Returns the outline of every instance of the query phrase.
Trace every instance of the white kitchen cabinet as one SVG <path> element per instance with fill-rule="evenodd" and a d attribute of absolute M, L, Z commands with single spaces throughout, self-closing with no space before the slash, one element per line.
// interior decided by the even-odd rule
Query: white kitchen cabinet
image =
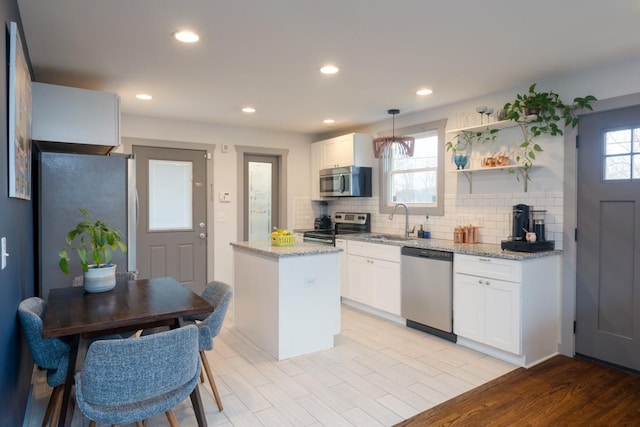
<path fill-rule="evenodd" d="M 340 253 L 340 269 L 341 291 L 341 297 L 349 298 L 348 293 L 347 279 L 348 281 L 347 272 L 347 241 L 344 239 L 335 239 L 335 247 L 340 248 L 344 251 Z"/>
<path fill-rule="evenodd" d="M 373 159 L 372 136 L 358 133 L 353 133 L 344 135 L 326 140 L 322 142 L 322 169 L 338 167 L 357 166 L 372 166 Z"/>
<path fill-rule="evenodd" d="M 118 95 L 112 93 L 34 82 L 32 89 L 32 139 L 36 141 L 81 144 L 88 146 L 104 147 L 106 151 L 120 145 L 120 104 Z"/>
<path fill-rule="evenodd" d="M 373 158 L 372 139 L 371 135 L 357 133 L 353 133 L 316 142 L 311 144 L 311 200 L 321 200 L 326 199 L 320 196 L 319 179 L 320 170 L 337 167 L 358 166 L 364 166 L 371 167 L 373 163 Z"/>
<path fill-rule="evenodd" d="M 520 354 L 520 319 L 519 306 L 520 284 L 483 277 L 460 274 L 455 277 L 454 293 L 458 298 L 454 302 L 454 313 L 458 314 L 454 319 L 454 331 L 457 335 L 472 339 L 515 354 Z"/>
<path fill-rule="evenodd" d="M 348 241 L 347 249 L 347 298 L 379 310 L 399 316 L 401 303 L 400 280 L 400 247 L 389 245 L 352 241 Z"/>
<path fill-rule="evenodd" d="M 560 256 L 554 255 L 518 261 L 458 254 L 454 255 L 454 331 L 458 336 L 458 343 L 519 365 L 529 366 L 557 354 L 559 337 L 559 292 L 560 274 L 559 270 Z"/>

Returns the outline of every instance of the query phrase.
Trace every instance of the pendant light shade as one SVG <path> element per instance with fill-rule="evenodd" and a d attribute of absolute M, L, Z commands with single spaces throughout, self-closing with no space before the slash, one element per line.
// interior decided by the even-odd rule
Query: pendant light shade
<path fill-rule="evenodd" d="M 401 158 L 412 157 L 414 152 L 415 138 L 408 136 L 395 136 L 395 115 L 401 111 L 397 109 L 391 109 L 387 112 L 393 116 L 392 137 L 381 137 L 373 139 L 373 149 L 375 158 L 391 158 L 389 157 Z"/>

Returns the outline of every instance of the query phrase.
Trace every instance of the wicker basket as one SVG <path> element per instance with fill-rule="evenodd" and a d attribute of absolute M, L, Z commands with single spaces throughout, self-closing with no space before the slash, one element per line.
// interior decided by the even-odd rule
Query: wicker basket
<path fill-rule="evenodd" d="M 290 246 L 294 245 L 295 241 L 295 235 L 283 235 L 279 236 L 271 236 L 271 242 L 272 246 Z"/>

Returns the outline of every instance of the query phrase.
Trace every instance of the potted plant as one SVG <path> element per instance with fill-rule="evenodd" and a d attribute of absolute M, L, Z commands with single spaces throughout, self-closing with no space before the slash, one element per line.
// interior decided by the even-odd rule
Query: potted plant
<path fill-rule="evenodd" d="M 111 264 L 112 251 L 120 250 L 126 254 L 127 246 L 122 241 L 122 234 L 118 229 L 99 220 L 92 222 L 88 211 L 83 208 L 79 208 L 85 219 L 79 222 L 76 227 L 68 232 L 65 237 L 66 243 L 71 246 L 77 240 L 77 245 L 73 248 L 79 257 L 81 266 L 84 273 L 84 289 L 89 292 L 99 292 L 111 290 L 116 285 L 115 274 L 116 265 Z M 70 258 L 66 247 L 59 251 L 59 269 L 68 275 Z"/>
<path fill-rule="evenodd" d="M 453 156 L 454 162 L 458 169 L 464 169 L 468 161 L 468 157 L 473 143 L 486 143 L 495 140 L 499 129 L 488 129 L 476 130 L 472 131 L 470 130 L 460 131 L 449 141 L 445 145 L 446 149 L 453 152 Z"/>
<path fill-rule="evenodd" d="M 591 102 L 597 99 L 593 96 L 575 97 L 572 104 L 565 104 L 560 98 L 558 94 L 552 91 L 544 92 L 536 92 L 536 82 L 529 87 L 528 93 L 517 95 L 514 101 L 506 103 L 503 108 L 505 112 L 505 119 L 518 122 L 523 134 L 523 141 L 520 145 L 521 153 L 516 155 L 516 162 L 520 163 L 522 167 L 521 172 L 525 180 L 529 180 L 529 171 L 536 158 L 536 153 L 543 151 L 542 147 L 533 141 L 537 137 L 544 134 L 554 136 L 563 135 L 563 129 L 557 124 L 562 121 L 565 127 L 569 125 L 573 127 L 577 126 L 579 120 L 575 112 L 578 108 L 592 110 Z"/>

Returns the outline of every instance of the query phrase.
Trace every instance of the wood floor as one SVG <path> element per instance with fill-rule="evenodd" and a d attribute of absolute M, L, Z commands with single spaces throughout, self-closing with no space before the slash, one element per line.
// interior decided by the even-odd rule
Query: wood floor
<path fill-rule="evenodd" d="M 396 425 L 396 427 L 439 426 L 451 425 L 474 426 L 640 426 L 640 378 L 586 361 L 573 359 L 563 356 L 557 356 L 528 370 L 520 368 Z"/>
<path fill-rule="evenodd" d="M 342 313 L 342 333 L 337 336 L 334 348 L 279 362 L 259 349 L 232 327 L 231 311 L 213 350 L 207 353 L 224 406 L 224 412 L 218 412 L 209 385 L 200 386 L 209 426 L 275 426 L 390 426 L 513 370 L 514 366 L 435 337 L 343 306 Z M 50 390 L 41 371 L 35 380 L 30 415 L 25 427 L 39 427 Z M 194 427 L 196 423 L 189 399 L 174 408 L 174 412 L 182 427 Z M 88 422 L 76 408 L 71 427 L 87 426 Z M 160 415 L 149 420 L 148 426 L 167 426 L 166 416 Z"/>

